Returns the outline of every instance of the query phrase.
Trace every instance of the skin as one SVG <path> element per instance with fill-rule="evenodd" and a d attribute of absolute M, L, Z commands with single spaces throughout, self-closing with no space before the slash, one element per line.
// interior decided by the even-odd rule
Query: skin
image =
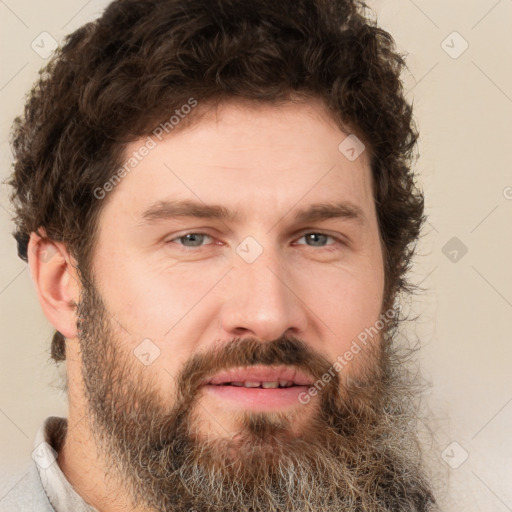
<path fill-rule="evenodd" d="M 345 352 L 360 332 L 377 321 L 381 312 L 384 286 L 384 268 L 367 151 L 351 162 L 337 148 L 349 133 L 342 132 L 319 101 L 288 103 L 280 107 L 238 101 L 221 104 L 217 111 L 186 128 L 170 133 L 105 197 L 93 259 L 94 281 L 116 326 L 122 349 L 131 354 L 145 338 L 159 348 L 161 354 L 146 368 L 133 356 L 133 366 L 158 383 L 160 403 L 171 405 L 177 375 L 190 356 L 237 337 L 252 337 L 265 343 L 287 334 L 303 339 L 311 349 L 332 362 Z M 94 434 L 83 419 L 86 411 L 74 305 L 80 301 L 80 286 L 73 260 L 63 244 L 51 242 L 32 234 L 29 250 L 31 271 L 44 312 L 52 324 L 67 338 L 66 347 L 69 404 L 68 435 L 57 461 L 78 492 L 101 511 L 132 511 L 122 497 L 122 487 L 109 488 L 103 477 L 105 465 L 95 445 Z M 200 433 L 206 438 L 236 435 L 238 425 L 237 414 L 249 406 L 203 393 L 196 411 Z M 147 223 L 142 213 L 158 201 L 187 199 L 209 204 L 218 204 L 241 214 L 238 221 L 186 217 L 161 219 Z M 364 220 L 336 218 L 300 224 L 295 219 L 295 212 L 317 202 L 348 202 L 360 208 Z M 318 409 L 316 396 L 306 405 L 295 403 L 281 409 L 293 419 L 294 430 L 298 435 Z M 246 262 L 235 249 L 250 235 L 264 251 L 251 263 Z M 207 233 L 199 247 L 184 247 L 186 233 Z M 308 245 L 307 233 L 329 234 L 322 246 Z M 146 136 L 126 148 L 127 157 L 144 143 Z M 357 371 L 356 357 L 346 371 Z"/>

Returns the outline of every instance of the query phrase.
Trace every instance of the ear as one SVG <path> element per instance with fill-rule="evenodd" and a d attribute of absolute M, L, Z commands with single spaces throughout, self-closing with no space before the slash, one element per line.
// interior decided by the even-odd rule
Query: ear
<path fill-rule="evenodd" d="M 41 306 L 45 315 L 53 326 L 66 338 L 73 338 L 77 336 L 77 325 L 76 306 L 79 300 L 80 292 L 80 286 L 75 261 L 70 255 L 65 245 L 45 238 L 45 233 L 41 230 L 42 236 L 34 232 L 31 233 L 28 248 L 28 260 L 31 276 L 34 283 Z"/>

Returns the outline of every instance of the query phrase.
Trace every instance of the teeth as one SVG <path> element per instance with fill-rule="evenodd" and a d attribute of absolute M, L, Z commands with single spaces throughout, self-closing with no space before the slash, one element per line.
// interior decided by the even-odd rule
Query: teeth
<path fill-rule="evenodd" d="M 259 382 L 246 381 L 243 383 L 244 387 L 254 388 L 259 387 L 260 387 L 261 383 Z"/>
<path fill-rule="evenodd" d="M 269 388 L 278 388 L 279 384 L 279 382 L 275 381 L 271 382 L 262 382 L 262 387 L 266 389 Z"/>
<path fill-rule="evenodd" d="M 281 388 L 293 386 L 293 381 L 288 381 L 282 380 L 284 381 L 271 381 L 267 382 L 245 381 L 246 382 L 238 381 L 230 382 L 231 386 L 241 387 L 254 388 L 261 387 L 265 389 L 271 389 L 281 387 Z"/>

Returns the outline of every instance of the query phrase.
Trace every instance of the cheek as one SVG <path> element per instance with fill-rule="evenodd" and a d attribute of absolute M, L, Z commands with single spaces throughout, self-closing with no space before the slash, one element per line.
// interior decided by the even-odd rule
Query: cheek
<path fill-rule="evenodd" d="M 333 268 L 328 271 L 321 269 L 310 272 L 307 280 L 302 279 L 300 296 L 318 319 L 323 333 L 321 337 L 327 340 L 325 348 L 334 359 L 345 351 L 358 336 L 377 322 L 381 314 L 384 280 L 382 265 L 377 260 L 365 265 Z"/>
<path fill-rule="evenodd" d="M 119 263 L 112 265 L 113 258 L 105 259 L 98 258 L 98 269 L 102 269 L 97 279 L 101 282 L 100 290 L 102 295 L 108 303 L 108 310 L 123 327 L 135 344 L 146 338 L 153 340 L 163 349 L 176 337 L 186 323 L 192 320 L 197 327 L 201 329 L 201 322 L 207 320 L 207 315 L 198 317 L 198 312 L 202 310 L 203 302 L 225 271 L 225 266 L 200 263 L 171 267 L 158 261 L 152 261 L 135 256 L 118 259 Z M 186 345 L 179 347 L 180 351 L 188 349 Z"/>

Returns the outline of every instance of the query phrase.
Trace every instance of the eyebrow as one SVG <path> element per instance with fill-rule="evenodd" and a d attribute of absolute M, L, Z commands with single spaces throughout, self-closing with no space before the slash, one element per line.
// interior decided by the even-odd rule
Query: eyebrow
<path fill-rule="evenodd" d="M 215 219 L 230 222 L 241 222 L 242 216 L 238 213 L 220 205 L 203 203 L 190 200 L 162 200 L 152 204 L 140 215 L 144 224 L 150 224 L 178 217 L 191 217 L 207 219 Z M 362 225 L 367 221 L 362 208 L 350 202 L 322 202 L 313 204 L 299 210 L 295 214 L 295 222 L 300 223 L 317 222 L 328 219 L 337 218 L 355 221 Z M 281 219 L 288 215 L 286 213 Z"/>

